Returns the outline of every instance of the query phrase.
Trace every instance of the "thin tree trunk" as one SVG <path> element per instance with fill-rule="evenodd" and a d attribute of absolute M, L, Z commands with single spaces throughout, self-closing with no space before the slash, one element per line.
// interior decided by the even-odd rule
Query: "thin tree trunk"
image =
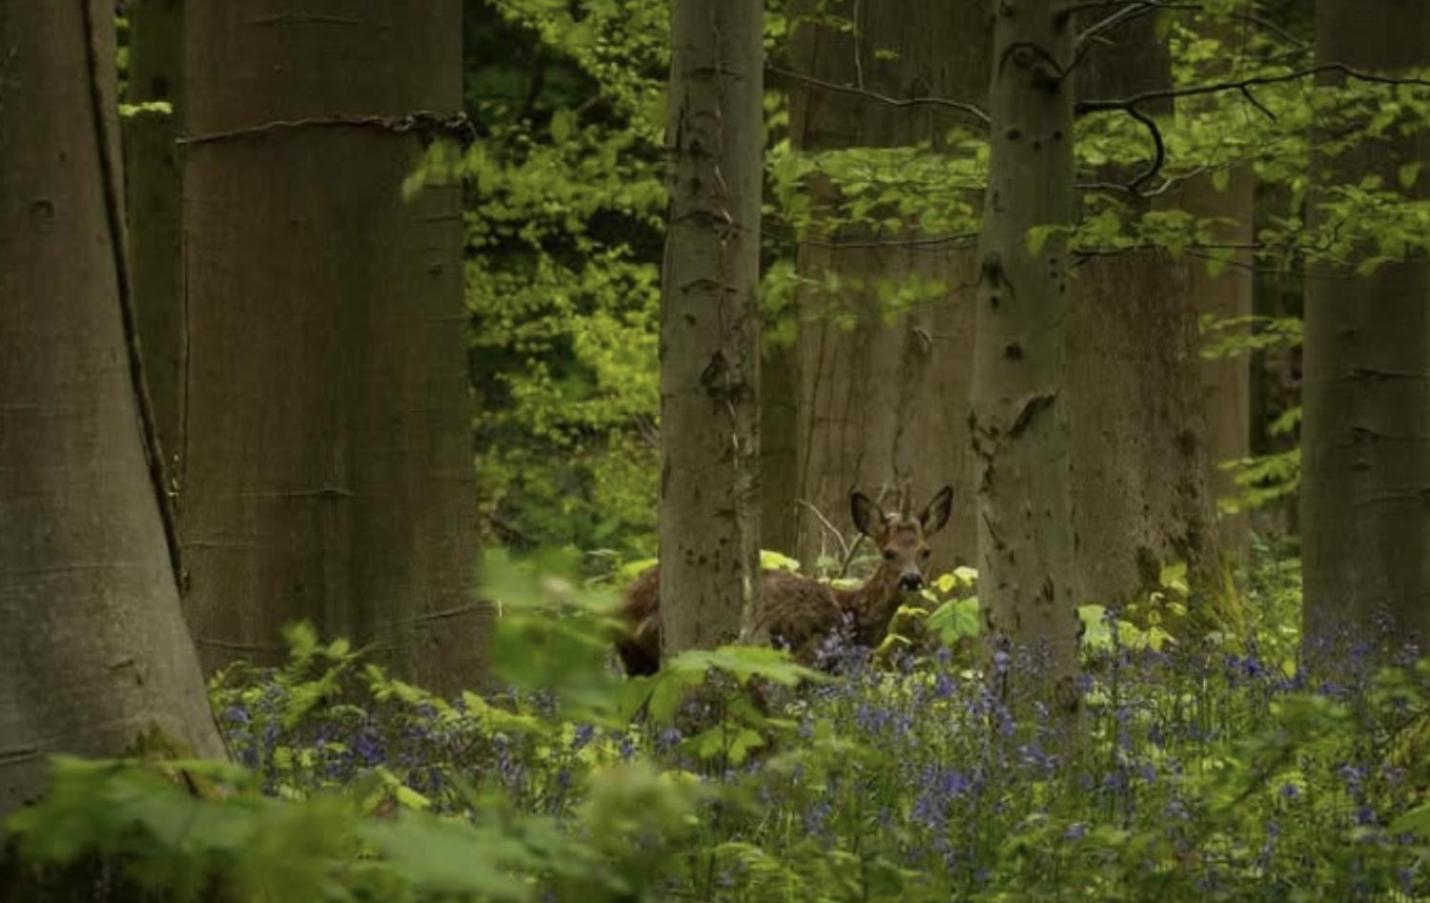
<path fill-rule="evenodd" d="M 699 0 L 676 0 L 672 27 L 673 43 L 668 141 L 671 156 L 669 225 L 663 276 L 661 359 L 662 395 L 660 525 L 660 579 L 665 653 L 716 646 L 743 635 L 752 640 L 759 597 L 758 422 L 760 314 L 757 302 L 763 138 L 762 4 L 757 0 L 733 0 L 715 5 Z"/>
<path fill-rule="evenodd" d="M 1066 74 L 1073 60 L 1073 26 L 1061 0 L 1028 0 L 999 4 L 995 16 L 991 97 L 991 171 L 981 242 L 973 390 L 972 445 L 977 458 L 980 572 L 979 595 L 984 607 L 988 640 L 995 653 L 1032 652 L 1052 689 L 1054 706 L 1068 712 L 1076 707 L 1075 676 L 1079 623 L 1073 591 L 1073 541 L 1066 399 L 1063 386 L 1068 297 L 1066 237 L 1046 227 L 1070 227 L 1073 220 L 1073 86 Z"/>
<path fill-rule="evenodd" d="M 864 227 L 819 228 L 798 249 L 798 267 L 808 286 L 800 291 L 798 498 L 822 512 L 823 519 L 802 505 L 799 514 L 799 557 L 808 565 L 841 552 L 830 526 L 852 533 L 845 513 L 852 488 L 889 496 L 912 487 L 912 497 L 923 499 L 951 483 L 958 499 L 950 527 L 933 540 L 935 571 L 976 561 L 976 538 L 967 402 L 972 375 L 974 254 L 954 244 L 920 244 L 912 229 L 889 234 Z M 799 24 L 793 39 L 792 64 L 799 74 L 828 83 L 861 87 L 893 97 L 940 96 L 981 105 L 986 101 L 992 23 L 987 2 L 880 0 L 824 9 L 853 19 L 854 32 L 808 21 Z M 852 147 L 941 146 L 949 129 L 970 121 L 928 108 L 903 110 L 797 79 L 791 88 L 791 142 L 797 150 L 820 151 Z M 892 319 L 879 293 L 880 283 L 911 283 L 937 288 L 934 296 Z M 815 210 L 831 214 L 839 198 L 827 185 L 809 187 L 820 198 Z M 829 273 L 838 275 L 839 288 L 832 292 L 823 286 Z"/>
<path fill-rule="evenodd" d="M 1388 619 L 1392 641 L 1430 642 L 1430 374 L 1430 263 L 1423 259 L 1382 266 L 1372 275 L 1354 279 L 1346 268 L 1316 266 L 1306 284 L 1302 518 L 1307 652 L 1378 627 L 1381 618 Z M 1318 5 L 1318 61 L 1381 71 L 1405 70 L 1430 63 L 1430 6 L 1416 0 L 1322 0 Z M 1378 175 L 1395 186 L 1402 166 L 1430 160 L 1430 141 L 1423 132 L 1410 139 L 1391 129 L 1386 137 L 1371 139 L 1334 156 L 1318 144 L 1312 170 L 1323 190 L 1310 201 L 1309 223 L 1313 230 L 1326 221 L 1324 189 Z M 1430 173 L 1420 172 L 1413 191 L 1420 198 L 1430 197 Z"/>
<path fill-rule="evenodd" d="M 348 635 L 411 680 L 443 692 L 481 683 L 490 610 L 473 598 L 477 536 L 464 325 L 459 185 L 434 166 L 415 187 L 410 182 L 429 140 L 445 140 L 442 126 L 428 117 L 407 128 L 402 117 L 425 110 L 448 117 L 461 109 L 461 7 L 457 0 L 314 3 L 308 0 L 193 4 L 187 11 L 185 217 L 189 349 L 183 536 L 193 587 L 185 602 L 203 662 L 211 670 L 239 658 L 271 663 L 283 657 L 278 631 L 291 621 L 311 620 L 325 636 Z"/>
<path fill-rule="evenodd" d="M 766 345 L 762 358 L 760 382 L 760 483 L 761 543 L 763 548 L 794 556 L 798 554 L 798 411 L 799 373 L 797 348 L 792 346 L 770 347 Z"/>
<path fill-rule="evenodd" d="M 1201 359 L 1197 313 L 1192 303 L 1188 268 L 1162 251 L 1136 251 L 1092 258 L 1079 267 L 1073 283 L 1067 369 L 1078 600 L 1120 604 L 1157 587 L 1163 566 L 1183 561 L 1202 581 L 1215 560 L 1214 514 L 1201 397 Z M 1116 98 L 1169 87 L 1171 78 L 1168 44 L 1157 37 L 1154 17 L 1146 16 L 1113 32 L 1110 46 L 1091 49 L 1077 72 L 1078 93 L 1085 98 Z M 1150 210 L 1151 202 L 1118 194 L 1130 217 Z M 1136 174 L 1105 170 L 1098 181 L 1131 182 Z M 1171 104 L 1140 110 L 1147 115 L 1170 115 Z M 1106 16 L 1102 9 L 1089 14 L 1095 20 Z"/>
<path fill-rule="evenodd" d="M 112 3 L 10 3 L 0 10 L 0 301 L 0 551 L 0 818 L 44 791 L 48 756 L 57 753 L 117 757 L 159 738 L 173 749 L 205 756 L 224 756 L 180 607 L 158 502 L 160 488 L 146 459 L 137 357 L 132 354 L 125 276 Z"/>
<path fill-rule="evenodd" d="M 172 105 L 170 114 L 143 110 L 123 122 L 131 269 L 139 332 L 144 351 L 148 383 L 167 472 L 176 480 L 183 470 L 176 456 L 183 446 L 180 434 L 184 392 L 183 371 L 185 315 L 182 288 L 181 176 L 178 143 L 182 119 L 183 7 L 181 0 L 138 0 L 126 6 L 130 30 L 127 99 L 132 105 L 163 101 Z"/>
<path fill-rule="evenodd" d="M 1214 502 L 1238 494 L 1232 475 L 1220 465 L 1251 456 L 1252 354 L 1245 350 L 1233 355 L 1216 358 L 1201 357 L 1202 416 L 1208 462 L 1211 468 L 1210 488 Z M 1238 249 L 1218 275 L 1204 261 L 1192 260 L 1188 269 L 1190 305 L 1198 317 L 1214 322 L 1218 339 L 1250 340 L 1255 291 L 1255 259 L 1251 251 Z M 1199 217 L 1221 221 L 1212 230 L 1217 241 L 1248 250 L 1256 238 L 1255 213 L 1256 176 L 1249 162 L 1231 165 L 1220 188 L 1213 175 L 1204 174 L 1187 179 L 1177 197 L 1177 206 Z M 1246 564 L 1251 535 L 1250 514 L 1218 512 L 1218 547 L 1222 562 L 1231 566 Z M 1222 78 L 1237 75 L 1253 25 L 1244 19 L 1215 28 L 1213 34 L 1223 46 L 1220 62 L 1213 65 L 1209 73 Z M 1230 320 L 1243 320 L 1244 326 L 1228 326 Z M 1199 100 L 1183 101 L 1195 111 Z M 1250 12 L 1251 3 L 1244 3 L 1242 13 Z M 1203 335 L 1202 350 L 1206 351 L 1207 337 Z"/>
<path fill-rule="evenodd" d="M 1251 456 L 1251 358 L 1248 351 L 1229 356 L 1201 359 L 1201 404 L 1205 435 L 1206 456 L 1211 469 L 1210 490 L 1214 500 L 1235 496 L 1238 491 L 1231 474 L 1219 465 Z M 1217 337 L 1250 339 L 1249 317 L 1254 313 L 1254 260 L 1250 251 L 1238 251 L 1222 273 L 1215 275 L 1200 261 L 1191 261 L 1188 270 L 1188 292 L 1193 313 L 1217 321 L 1242 320 L 1248 325 L 1218 328 Z M 1225 188 L 1217 189 L 1208 175 L 1191 179 L 1181 192 L 1180 206 L 1196 216 L 1228 221 L 1215 229 L 1217 241 L 1247 247 L 1254 241 L 1255 175 L 1249 166 L 1235 165 Z M 1218 515 L 1218 549 L 1227 564 L 1244 563 L 1249 550 L 1250 525 L 1247 513 Z"/>

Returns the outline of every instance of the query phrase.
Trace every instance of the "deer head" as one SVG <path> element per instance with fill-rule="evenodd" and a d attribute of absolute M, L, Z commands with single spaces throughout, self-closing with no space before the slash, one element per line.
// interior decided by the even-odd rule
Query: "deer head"
<path fill-rule="evenodd" d="M 944 486 L 916 517 L 910 517 L 907 492 L 899 514 L 885 514 L 878 504 L 859 492 L 851 494 L 851 514 L 856 528 L 876 544 L 882 554 L 881 577 L 901 590 L 911 592 L 922 589 L 925 579 L 924 569 L 930 554 L 928 540 L 946 525 L 950 517 L 952 502 L 952 486 Z"/>

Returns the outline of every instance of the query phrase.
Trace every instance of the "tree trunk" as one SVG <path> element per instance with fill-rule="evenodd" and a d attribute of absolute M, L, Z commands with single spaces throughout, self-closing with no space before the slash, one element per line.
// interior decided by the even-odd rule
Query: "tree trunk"
<path fill-rule="evenodd" d="M 668 140 L 671 158 L 669 226 L 663 276 L 661 355 L 661 415 L 660 570 L 664 652 L 717 646 L 742 636 L 753 640 L 759 588 L 758 446 L 760 333 L 758 291 L 763 133 L 762 4 L 756 0 L 735 0 L 713 5 L 701 0 L 676 0 L 672 27 L 673 43 Z"/>
<path fill-rule="evenodd" d="M 766 345 L 762 357 L 760 381 L 760 485 L 761 543 L 763 547 L 790 556 L 798 556 L 798 436 L 798 418 L 799 374 L 797 348 L 790 346 L 771 347 Z"/>
<path fill-rule="evenodd" d="M 798 249 L 798 269 L 807 282 L 799 297 L 798 499 L 816 507 L 825 517 L 799 506 L 799 556 L 807 565 L 839 555 L 840 546 L 830 527 L 852 534 L 846 513 L 852 488 L 889 497 L 910 487 L 919 501 L 951 483 L 958 499 L 952 522 L 934 541 L 934 572 L 976 561 L 976 542 L 967 402 L 972 376 L 974 254 L 955 243 L 920 243 L 912 230 L 890 235 L 862 226 L 819 228 Z M 836 10 L 854 20 L 855 33 L 812 22 L 800 23 L 792 41 L 792 63 L 798 73 L 823 82 L 861 87 L 893 97 L 940 96 L 981 105 L 986 101 L 992 25 L 987 2 L 883 0 Z M 959 114 L 924 107 L 901 109 L 796 79 L 791 96 L 791 142 L 797 150 L 816 152 L 851 147 L 940 146 L 950 128 L 971 123 Z M 879 284 L 911 282 L 938 287 L 934 298 L 892 318 L 880 299 Z M 816 210 L 830 211 L 839 199 L 828 186 L 815 184 Z M 829 273 L 839 276 L 839 288 L 832 292 L 821 285 Z"/>
<path fill-rule="evenodd" d="M 1250 340 L 1252 331 L 1249 319 L 1255 312 L 1256 260 L 1250 249 L 1256 240 L 1256 175 L 1250 162 L 1233 163 L 1221 188 L 1210 174 L 1190 178 L 1179 192 L 1178 207 L 1200 217 L 1222 221 L 1212 228 L 1216 240 L 1233 247 L 1227 266 L 1215 276 L 1207 265 L 1192 261 L 1188 272 L 1190 305 L 1197 316 L 1218 323 L 1241 319 L 1245 325 L 1235 327 L 1224 325 L 1216 327 L 1217 338 Z M 1206 450 L 1211 476 L 1209 485 L 1215 501 L 1239 494 L 1232 475 L 1219 465 L 1252 456 L 1252 352 L 1244 351 L 1231 356 L 1201 359 L 1202 412 Z M 1245 565 L 1250 549 L 1251 527 L 1249 512 L 1218 513 L 1218 550 L 1224 564 Z M 1213 35 L 1222 42 L 1222 62 L 1212 67 L 1210 75 L 1224 78 L 1237 77 L 1253 24 L 1244 19 L 1215 28 Z M 1252 3 L 1241 3 L 1241 13 L 1251 13 Z M 1198 100 L 1183 101 L 1195 108 Z"/>
<path fill-rule="evenodd" d="M 1135 251 L 1091 258 L 1077 269 L 1069 326 L 1067 383 L 1077 570 L 1077 600 L 1120 604 L 1158 586 L 1163 565 L 1185 561 L 1194 574 L 1204 578 L 1215 556 L 1214 517 L 1201 397 L 1201 359 L 1197 312 L 1192 304 L 1188 268 L 1162 251 Z M 1078 92 L 1083 98 L 1118 98 L 1169 87 L 1172 78 L 1167 44 L 1155 35 L 1155 17 L 1146 16 L 1113 32 L 1113 46 L 1092 49 L 1077 72 Z M 1140 215 L 1152 207 L 1148 201 L 1118 193 L 1129 215 Z M 1098 181 L 1131 183 L 1135 173 L 1104 171 Z M 1139 111 L 1153 116 L 1170 114 L 1170 103 Z M 1089 15 L 1094 21 L 1108 14 L 1100 9 Z"/>
<path fill-rule="evenodd" d="M 1068 298 L 1066 236 L 1039 227 L 1071 227 L 1074 207 L 1073 86 L 1065 74 L 1072 63 L 1074 27 L 1059 0 L 1000 3 L 995 18 L 992 66 L 990 183 L 981 241 L 973 389 L 972 445 L 978 464 L 980 588 L 990 646 L 996 652 L 1031 651 L 1040 661 L 1056 707 L 1069 711 L 1076 707 L 1075 676 L 1079 623 L 1073 591 L 1073 541 L 1066 396 L 1063 387 Z"/>
<path fill-rule="evenodd" d="M 0 47 L 7 48 L 0 84 L 0 397 L 0 604 L 0 818 L 44 791 L 48 756 L 57 753 L 116 757 L 160 736 L 172 748 L 212 757 L 224 755 L 180 608 L 160 512 L 157 470 L 146 460 L 138 360 L 132 351 L 125 268 L 116 97 L 112 3 L 10 3 L 0 10 Z"/>
<path fill-rule="evenodd" d="M 1231 356 L 1201 359 L 1201 404 L 1205 435 L 1206 456 L 1211 469 L 1210 489 L 1213 500 L 1234 496 L 1239 492 L 1231 475 L 1219 465 L 1251 456 L 1251 357 L 1248 351 Z M 1239 165 L 1233 167 L 1227 187 L 1218 190 L 1207 175 L 1190 179 L 1179 195 L 1182 208 L 1200 217 L 1229 220 L 1215 230 L 1218 242 L 1249 247 L 1254 241 L 1255 175 L 1249 166 Z M 1249 251 L 1239 251 L 1224 270 L 1215 276 L 1197 260 L 1188 265 L 1188 292 L 1193 313 L 1219 321 L 1249 318 L 1254 312 L 1254 259 Z M 1224 562 L 1244 562 L 1249 549 L 1250 525 L 1247 513 L 1218 514 L 1218 548 Z M 1245 326 L 1219 328 L 1216 333 L 1219 338 L 1251 338 L 1249 320 Z"/>
<path fill-rule="evenodd" d="M 1323 652 L 1320 646 L 1374 629 L 1381 617 L 1389 617 L 1392 640 L 1430 642 L 1430 369 L 1430 263 L 1420 256 L 1409 262 L 1385 265 L 1363 278 L 1329 265 L 1316 266 L 1306 284 L 1302 508 L 1306 652 Z M 1430 64 L 1430 6 L 1414 0 L 1322 0 L 1318 5 L 1318 61 L 1380 71 L 1402 70 Z M 1392 128 L 1384 138 L 1366 139 L 1354 148 L 1332 156 L 1320 145 L 1313 157 L 1313 174 L 1319 186 L 1354 184 L 1373 174 L 1396 186 L 1402 166 L 1430 160 L 1430 139 L 1423 133 L 1408 139 Z M 1313 193 L 1308 224 L 1315 230 L 1329 215 Z M 1420 172 L 1412 192 L 1420 199 L 1430 196 L 1430 173 Z"/>
<path fill-rule="evenodd" d="M 126 5 L 130 29 L 127 101 L 135 105 L 153 102 L 169 102 L 172 112 L 141 111 L 123 122 L 131 269 L 136 312 L 160 442 L 168 472 L 175 477 L 183 470 L 176 458 L 183 445 L 180 433 L 184 391 L 183 372 L 185 310 L 182 289 L 181 175 L 178 143 L 182 120 L 183 6 L 181 0 L 137 0 Z"/>
<path fill-rule="evenodd" d="M 457 0 L 313 3 L 302 0 L 194 4 L 187 11 L 185 217 L 189 352 L 183 524 L 184 552 L 193 583 L 186 607 L 207 669 L 242 658 L 271 664 L 285 656 L 278 639 L 281 626 L 306 618 L 326 636 L 348 635 L 406 678 L 445 693 L 482 682 L 490 610 L 473 599 L 477 538 L 465 342 L 459 185 L 434 164 L 412 185 L 427 143 L 447 138 L 437 118 L 400 119 L 421 110 L 448 117 L 461 109 L 461 8 Z"/>

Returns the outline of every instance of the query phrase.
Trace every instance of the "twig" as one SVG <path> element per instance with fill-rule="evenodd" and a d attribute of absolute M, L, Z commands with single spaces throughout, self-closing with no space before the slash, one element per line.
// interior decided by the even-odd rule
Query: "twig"
<path fill-rule="evenodd" d="M 976 105 L 946 98 L 923 96 L 908 98 L 896 98 L 863 88 L 831 82 L 782 68 L 766 62 L 766 72 L 794 80 L 804 84 L 830 91 L 858 96 L 886 105 L 901 108 L 923 106 L 934 106 L 958 111 L 975 119 L 986 128 L 992 123 L 989 115 Z"/>
<path fill-rule="evenodd" d="M 808 238 L 798 238 L 799 243 L 817 247 L 836 250 L 851 249 L 908 249 L 931 248 L 977 242 L 980 233 L 953 233 L 944 235 L 899 239 L 881 239 L 836 241 Z"/>
<path fill-rule="evenodd" d="M 847 557 L 850 553 L 850 545 L 844 538 L 842 534 L 816 506 L 807 500 L 799 499 L 797 503 L 812 512 L 819 521 L 837 540 L 843 553 Z"/>
<path fill-rule="evenodd" d="M 1257 76 L 1241 80 L 1226 81 L 1144 92 L 1121 99 L 1099 99 L 1078 101 L 1075 108 L 1078 115 L 1095 112 L 1126 110 L 1152 101 L 1205 95 L 1230 91 L 1246 92 L 1250 88 L 1289 82 L 1324 73 L 1338 72 L 1350 79 L 1385 85 L 1430 87 L 1430 78 L 1385 76 L 1362 71 L 1340 63 L 1329 63 L 1305 68 L 1277 76 Z"/>
<path fill-rule="evenodd" d="M 445 113 L 429 111 L 415 111 L 397 116 L 336 116 L 290 120 L 276 120 L 230 130 L 187 136 L 178 141 L 179 145 L 192 146 L 230 140 L 260 137 L 276 132 L 310 128 L 371 128 L 400 134 L 415 133 L 425 141 L 440 132 L 454 138 L 465 146 L 470 144 L 476 139 L 475 128 L 465 113 Z"/>

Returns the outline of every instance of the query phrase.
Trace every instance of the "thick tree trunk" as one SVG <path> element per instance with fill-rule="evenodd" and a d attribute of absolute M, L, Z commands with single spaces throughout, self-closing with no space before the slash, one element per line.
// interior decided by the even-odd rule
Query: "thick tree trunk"
<path fill-rule="evenodd" d="M 950 527 L 934 540 L 934 571 L 976 561 L 976 542 L 967 402 L 972 376 L 974 254 L 954 243 L 926 244 L 915 233 L 886 234 L 865 228 L 819 229 L 798 250 L 798 271 L 813 285 L 800 291 L 798 499 L 819 509 L 825 520 L 799 506 L 799 557 L 808 565 L 841 551 L 830 525 L 852 534 L 845 512 L 851 488 L 888 496 L 912 486 L 913 498 L 922 499 L 952 483 L 958 500 Z M 859 86 L 894 97 L 940 96 L 981 105 L 986 101 L 992 25 L 987 2 L 884 0 L 878 3 L 846 3 L 838 12 L 854 19 L 855 33 L 808 21 L 800 24 L 793 39 L 792 64 L 799 73 L 832 84 Z M 819 151 L 851 147 L 939 146 L 950 127 L 971 124 L 946 110 L 900 109 L 807 82 L 794 81 L 791 100 L 791 141 L 798 150 Z M 911 281 L 943 287 L 935 298 L 891 319 L 880 300 L 879 284 Z M 813 185 L 827 211 L 838 201 L 827 186 Z M 822 286 L 829 273 L 838 275 L 841 288 L 833 294 Z"/>
<path fill-rule="evenodd" d="M 128 103 L 168 102 L 172 112 L 142 111 L 123 122 L 132 283 L 147 377 L 167 471 L 176 479 L 183 470 L 176 456 L 182 448 L 183 373 L 185 314 L 182 286 L 181 177 L 178 140 L 181 134 L 182 106 L 183 8 L 182 0 L 138 0 L 126 6 L 130 26 Z"/>
<path fill-rule="evenodd" d="M 663 276 L 661 359 L 662 410 L 661 417 L 660 573 L 663 648 L 667 653 L 719 645 L 752 634 L 759 593 L 758 420 L 760 313 L 757 300 L 763 139 L 761 3 L 757 0 L 733 0 L 715 5 L 699 0 L 676 0 L 672 27 L 673 43 L 668 141 L 671 157 L 669 226 Z"/>
<path fill-rule="evenodd" d="M 1064 236 L 1046 227 L 1071 227 L 1074 206 L 1073 85 L 1065 75 L 1073 60 L 1073 26 L 1060 0 L 1027 0 L 999 4 L 995 17 L 991 93 L 991 173 L 981 242 L 973 389 L 972 445 L 978 462 L 980 589 L 990 647 L 997 652 L 1032 651 L 1056 697 L 1049 701 L 1067 712 L 1076 707 L 1075 678 L 1079 622 L 1073 590 L 1073 540 L 1066 398 L 1063 387 L 1068 309 L 1067 254 Z"/>
<path fill-rule="evenodd" d="M 1182 561 L 1203 578 L 1214 559 L 1214 499 L 1211 491 L 1201 395 L 1201 359 L 1197 312 L 1192 303 L 1189 268 L 1159 250 L 1092 258 L 1079 268 L 1073 284 L 1067 370 L 1076 540 L 1078 600 L 1120 604 L 1157 587 L 1163 565 Z M 1170 86 L 1171 76 L 1167 43 L 1156 38 L 1154 17 L 1147 16 L 1115 31 L 1112 46 L 1093 49 L 1077 72 L 1078 93 L 1085 98 L 1112 99 Z M 1152 206 L 1147 201 L 1119 193 L 1129 215 L 1140 215 Z M 1112 170 L 1099 173 L 1099 181 L 1131 183 L 1136 174 Z M 1147 115 L 1168 115 L 1171 104 L 1140 110 Z"/>
<path fill-rule="evenodd" d="M 12 3 L 0 8 L 0 44 L 6 51 L 0 94 L 0 650 L 0 817 L 43 792 L 48 756 L 58 753 L 117 757 L 160 734 L 173 747 L 209 757 L 225 754 L 208 708 L 201 675 L 181 613 L 158 502 L 160 488 L 146 459 L 137 362 L 128 343 L 121 187 L 115 106 L 113 8 L 111 3 Z"/>
<path fill-rule="evenodd" d="M 1430 386 L 1430 262 L 1422 259 L 1383 266 L 1372 275 L 1358 278 L 1330 265 L 1316 267 L 1306 285 L 1302 518 L 1307 652 L 1374 628 L 1382 616 L 1390 619 L 1394 641 L 1430 642 Z M 1318 6 L 1318 61 L 1381 71 L 1402 70 L 1430 63 L 1430 6 L 1416 0 L 1321 0 Z M 1405 138 L 1393 129 L 1386 138 L 1370 139 L 1341 154 L 1315 153 L 1312 169 L 1319 185 L 1355 184 L 1373 173 L 1395 186 L 1402 166 L 1430 160 L 1430 137 Z M 1311 197 L 1309 220 L 1313 229 L 1325 221 L 1324 197 Z M 1430 195 L 1430 173 L 1420 172 L 1414 191 L 1421 199 Z"/>
<path fill-rule="evenodd" d="M 409 184 L 428 138 L 443 139 L 441 126 L 424 120 L 406 129 L 400 117 L 424 110 L 448 116 L 461 109 L 461 8 L 457 0 L 324 3 L 290 0 L 192 4 L 187 12 L 185 217 L 189 352 L 183 524 L 184 552 L 193 582 L 186 609 L 208 669 L 242 658 L 271 663 L 283 657 L 278 630 L 288 622 L 311 619 L 326 636 L 349 635 L 409 679 L 443 692 L 481 682 L 490 611 L 474 599 L 475 493 L 465 348 L 459 185 L 432 169 L 414 191 Z"/>

